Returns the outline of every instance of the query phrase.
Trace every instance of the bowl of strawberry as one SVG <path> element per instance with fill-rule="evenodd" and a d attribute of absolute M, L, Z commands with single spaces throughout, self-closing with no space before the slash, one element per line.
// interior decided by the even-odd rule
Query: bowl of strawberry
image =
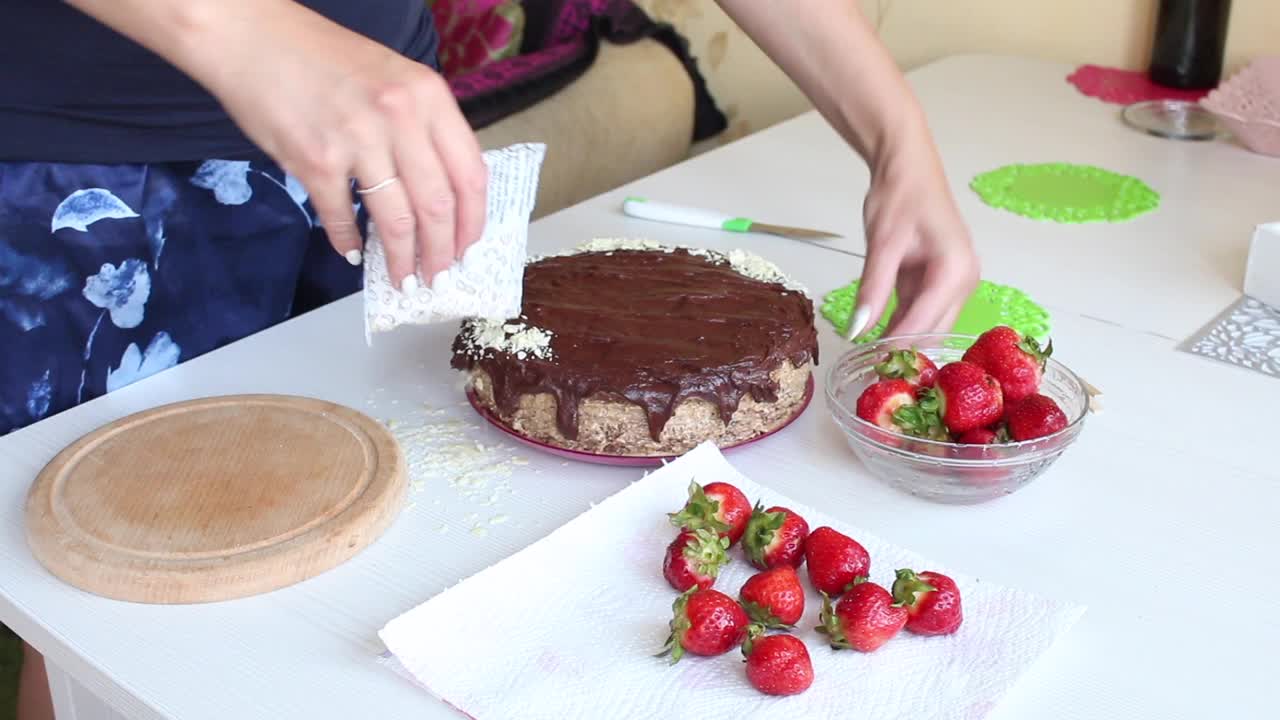
<path fill-rule="evenodd" d="M 948 503 L 977 503 L 1000 497 L 1021 488 L 1045 471 L 1077 438 L 1088 410 L 1087 386 L 1074 372 L 1052 357 L 1052 342 L 1044 345 L 1003 325 L 979 335 L 931 334 L 888 338 L 847 351 L 829 370 L 826 389 L 828 408 L 856 456 L 875 476 L 917 496 Z"/>

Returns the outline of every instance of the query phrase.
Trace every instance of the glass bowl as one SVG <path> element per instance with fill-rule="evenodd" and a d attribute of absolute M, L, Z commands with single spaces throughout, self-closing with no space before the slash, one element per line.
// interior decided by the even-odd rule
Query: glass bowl
<path fill-rule="evenodd" d="M 1042 474 L 1078 437 L 1088 410 L 1088 394 L 1084 382 L 1072 371 L 1051 357 L 1047 362 L 1040 391 L 1055 400 L 1069 419 L 1066 427 L 1054 434 L 1028 441 L 986 445 L 965 445 L 912 437 L 883 429 L 856 416 L 856 400 L 865 388 L 879 379 L 873 367 L 891 350 L 916 348 L 939 366 L 960 359 L 967 348 L 976 340 L 975 336 L 948 334 L 924 334 L 889 338 L 859 346 L 840 357 L 827 372 L 826 399 L 831 415 L 854 453 L 874 476 L 911 494 L 934 501 L 957 504 L 985 502 L 1012 493 Z"/>

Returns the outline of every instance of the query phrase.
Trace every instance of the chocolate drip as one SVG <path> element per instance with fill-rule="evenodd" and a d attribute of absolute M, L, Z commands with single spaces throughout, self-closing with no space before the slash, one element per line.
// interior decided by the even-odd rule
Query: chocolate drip
<path fill-rule="evenodd" d="M 812 301 L 799 291 L 746 277 L 726 264 L 679 249 L 670 252 L 622 250 L 550 257 L 529 264 L 525 273 L 522 323 L 550 331 L 552 356 L 548 359 L 469 347 L 461 334 L 454 343 L 453 367 L 460 369 L 482 368 L 491 377 L 496 405 L 503 416 L 516 412 L 521 395 L 549 392 L 556 398 L 558 430 L 567 438 L 577 439 L 579 403 L 589 397 L 634 403 L 645 411 L 651 435 L 656 441 L 678 404 L 697 397 L 715 404 L 722 420 L 728 423 L 744 394 L 764 403 L 777 400 L 778 385 L 769 375 L 786 360 L 796 366 L 817 361 L 818 350 Z"/>

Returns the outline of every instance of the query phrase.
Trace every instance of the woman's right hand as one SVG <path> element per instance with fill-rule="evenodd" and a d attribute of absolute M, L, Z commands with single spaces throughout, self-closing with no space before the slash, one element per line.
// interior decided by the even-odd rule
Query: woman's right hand
<path fill-rule="evenodd" d="M 385 246 L 390 279 L 408 291 L 446 269 L 483 231 L 488 175 L 477 140 L 443 78 L 433 70 L 289 0 L 217 3 L 204 14 L 192 13 L 197 26 L 191 37 L 204 39 L 205 47 L 189 47 L 186 54 L 199 60 L 190 72 L 218 98 L 247 136 L 304 185 L 336 251 L 359 263 L 361 243 L 351 200 L 351 179 L 361 188 L 379 187 L 361 197 Z"/>

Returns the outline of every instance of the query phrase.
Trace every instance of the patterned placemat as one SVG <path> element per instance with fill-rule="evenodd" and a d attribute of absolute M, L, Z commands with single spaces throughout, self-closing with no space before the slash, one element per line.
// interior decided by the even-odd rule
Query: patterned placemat
<path fill-rule="evenodd" d="M 1137 178 L 1116 173 L 1095 166 L 1054 162 L 1050 163 L 1008 165 L 975 176 L 970 186 L 988 205 L 1034 219 L 1065 223 L 1114 222 L 1128 220 L 1155 209 L 1159 205 L 1160 197 L 1156 191 Z"/>
<path fill-rule="evenodd" d="M 1243 296 L 1229 306 L 1210 323 L 1183 344 L 1180 350 L 1252 370 L 1274 378 L 1280 378 L 1280 309 L 1276 309 L 1248 296 Z"/>
<path fill-rule="evenodd" d="M 1050 331 L 1050 317 L 1047 311 L 1020 289 L 982 280 L 962 309 L 952 329 L 953 333 L 976 336 L 998 325 L 1008 325 L 1042 342 L 1047 342 Z M 855 282 L 827 293 L 823 300 L 821 313 L 842 335 L 846 335 L 860 282 Z M 888 322 L 897 306 L 897 296 L 894 292 L 880 321 L 874 328 L 859 338 L 857 342 L 870 342 L 880 337 L 886 329 Z"/>
<path fill-rule="evenodd" d="M 1162 86 L 1151 81 L 1146 72 L 1086 64 L 1079 67 L 1067 77 L 1067 81 L 1074 85 L 1082 94 L 1111 103 L 1124 105 L 1151 100 L 1178 100 L 1197 101 L 1207 94 L 1209 90 L 1187 90 Z"/>

